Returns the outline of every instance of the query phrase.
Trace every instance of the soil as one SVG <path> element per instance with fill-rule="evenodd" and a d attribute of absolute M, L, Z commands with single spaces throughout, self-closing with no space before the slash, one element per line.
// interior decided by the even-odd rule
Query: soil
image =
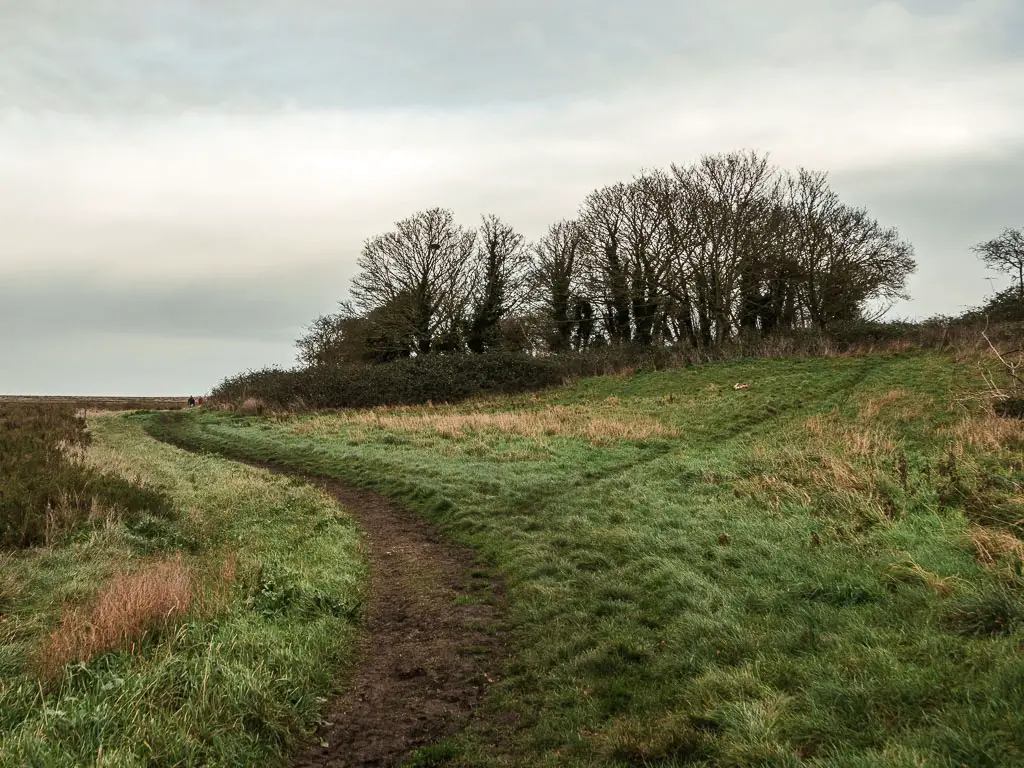
<path fill-rule="evenodd" d="M 300 751 L 296 766 L 398 766 L 417 749 L 458 733 L 469 723 L 488 686 L 497 681 L 508 654 L 502 630 L 503 586 L 471 550 L 446 541 L 432 526 L 382 496 L 331 482 L 307 478 L 331 493 L 362 526 L 371 570 L 364 623 L 351 675 L 311 742 Z"/>

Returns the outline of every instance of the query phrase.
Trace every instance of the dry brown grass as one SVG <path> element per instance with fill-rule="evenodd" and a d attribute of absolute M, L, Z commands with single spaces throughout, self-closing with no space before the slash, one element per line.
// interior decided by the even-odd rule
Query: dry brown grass
<path fill-rule="evenodd" d="M 880 490 L 884 476 L 899 466 L 900 451 L 895 439 L 882 427 L 864 425 L 857 420 L 844 419 L 837 411 L 813 417 L 797 425 L 790 437 L 778 450 L 770 453 L 755 450 L 758 472 L 740 482 L 741 491 L 764 502 L 777 512 L 785 502 L 815 507 L 817 513 L 850 515 L 881 525 L 890 523 L 897 511 L 885 493 Z"/>
<path fill-rule="evenodd" d="M 892 583 L 905 583 L 918 584 L 930 588 L 937 594 L 944 597 L 951 595 L 957 580 L 955 576 L 943 577 L 925 569 L 911 557 L 907 555 L 903 561 L 891 564 L 886 570 L 885 577 Z"/>
<path fill-rule="evenodd" d="M 773 475 L 758 475 L 753 477 L 737 481 L 736 485 L 738 491 L 751 497 L 765 502 L 776 511 L 780 510 L 783 503 L 787 501 L 809 506 L 812 502 L 812 497 L 807 491 L 795 485 L 788 481 Z"/>
<path fill-rule="evenodd" d="M 414 433 L 428 432 L 454 438 L 462 438 L 471 434 L 489 431 L 534 438 L 559 436 L 585 438 L 596 444 L 625 440 L 639 441 L 653 438 L 678 436 L 678 432 L 648 417 L 634 416 L 627 420 L 611 415 L 595 415 L 593 408 L 574 407 L 553 405 L 534 410 L 490 412 L 467 412 L 444 408 L 415 411 L 411 409 L 376 409 L 311 419 L 296 425 L 295 431 L 301 434 L 323 434 L 342 425 L 377 428 L 385 430 Z M 608 401 L 608 407 L 615 407 L 618 402 Z"/>
<path fill-rule="evenodd" d="M 998 451 L 1007 448 L 1021 447 L 1024 443 L 1024 420 L 1004 418 L 989 412 L 978 414 L 969 414 L 952 426 L 944 430 L 945 434 L 955 440 L 953 450 L 956 455 L 961 455 L 965 446 L 988 451 Z"/>
<path fill-rule="evenodd" d="M 64 665 L 72 661 L 87 661 L 100 653 L 129 647 L 146 634 L 187 613 L 192 605 L 194 588 L 192 574 L 179 560 L 150 562 L 135 572 L 116 575 L 99 591 L 91 607 L 67 607 L 63 612 L 59 626 L 50 633 L 39 650 L 38 659 L 41 676 L 48 679 L 58 676 Z"/>
<path fill-rule="evenodd" d="M 890 420 L 903 420 L 916 419 L 921 417 L 934 407 L 934 399 L 918 393 L 913 393 L 901 388 L 896 388 L 883 395 L 868 398 L 858 411 L 857 420 L 862 421 L 870 421 L 882 416 Z"/>
<path fill-rule="evenodd" d="M 892 455 L 896 450 L 896 443 L 884 429 L 868 427 L 841 420 L 836 413 L 825 416 L 815 416 L 805 421 L 805 427 L 811 438 L 811 446 L 824 456 L 851 455 L 860 458 L 867 458 Z"/>
<path fill-rule="evenodd" d="M 869 501 L 874 498 L 878 480 L 880 460 L 890 461 L 895 457 L 896 444 L 884 431 L 840 420 L 836 413 L 824 417 L 817 416 L 807 420 L 804 426 L 810 439 L 805 448 L 792 458 L 790 470 L 800 477 L 798 484 L 806 487 L 830 489 L 838 493 L 862 497 Z"/>
<path fill-rule="evenodd" d="M 983 526 L 973 526 L 969 532 L 969 536 L 974 546 L 977 559 L 986 565 L 994 567 L 1002 563 L 1007 563 L 1012 569 L 1018 562 L 1024 568 L 1024 542 L 1007 531 Z"/>

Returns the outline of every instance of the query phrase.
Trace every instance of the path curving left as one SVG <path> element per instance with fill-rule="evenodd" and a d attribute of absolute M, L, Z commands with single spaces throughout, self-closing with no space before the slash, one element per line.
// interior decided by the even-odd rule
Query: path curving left
<path fill-rule="evenodd" d="M 305 478 L 329 491 L 360 524 L 364 532 L 370 566 L 370 580 L 363 628 L 354 666 L 341 697 L 332 704 L 326 722 L 298 758 L 296 766 L 398 766 L 412 751 L 456 734 L 468 723 L 489 685 L 497 681 L 507 656 L 500 612 L 504 597 L 501 585 L 480 562 L 473 551 L 445 540 L 433 526 L 380 495 L 324 480 Z"/>

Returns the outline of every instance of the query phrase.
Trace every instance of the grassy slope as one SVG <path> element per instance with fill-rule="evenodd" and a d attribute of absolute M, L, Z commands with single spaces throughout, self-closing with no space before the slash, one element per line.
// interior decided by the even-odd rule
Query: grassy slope
<path fill-rule="evenodd" d="M 210 414 L 154 422 L 152 428 L 201 447 L 270 460 L 379 489 L 402 498 L 457 537 L 486 551 L 509 580 L 519 650 L 490 699 L 492 707 L 517 712 L 519 727 L 469 733 L 458 746 L 466 761 L 547 765 L 1001 765 L 1024 764 L 1024 608 L 1019 565 L 979 563 L 971 536 L 983 522 L 998 539 L 1001 521 L 1024 519 L 1016 497 L 1023 471 L 1021 423 L 999 423 L 950 408 L 952 390 L 971 373 L 938 356 L 910 355 L 724 364 L 680 371 L 591 379 L 554 392 L 439 409 L 405 409 L 402 428 L 355 423 L 346 414 L 262 419 Z M 593 441 L 560 435 L 520 436 L 485 430 L 449 437 L 413 419 L 479 411 L 542 411 L 553 406 L 610 420 L 653 419 L 682 435 L 639 441 Z M 752 389 L 734 392 L 736 381 L 749 382 Z"/>
<path fill-rule="evenodd" d="M 110 521 L 74 533 L 53 547 L 0 556 L 0 765 L 272 765 L 320 711 L 351 646 L 364 573 L 356 527 L 329 498 L 307 486 L 217 458 L 194 456 L 152 440 L 137 424 L 119 417 L 93 421 L 94 441 L 87 459 L 104 469 L 129 475 L 161 488 L 173 499 L 177 515 L 171 522 L 155 518 L 129 528 Z M 35 677 L 31 656 L 58 622 L 62 603 L 86 604 L 112 575 L 122 570 L 135 571 L 178 552 L 196 577 L 214 583 L 226 558 L 237 562 L 237 579 L 229 599 L 212 615 L 194 611 L 181 622 L 135 645 L 134 652 L 106 653 L 86 663 L 69 666 L 65 678 L 45 688 Z"/>

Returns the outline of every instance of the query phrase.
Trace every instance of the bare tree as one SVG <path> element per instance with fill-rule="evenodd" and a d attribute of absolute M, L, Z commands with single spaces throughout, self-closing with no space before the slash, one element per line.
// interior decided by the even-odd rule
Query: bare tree
<path fill-rule="evenodd" d="M 911 244 L 901 240 L 896 230 L 883 228 L 863 210 L 840 204 L 828 210 L 827 215 L 814 220 L 811 225 L 816 231 L 816 247 L 801 253 L 804 268 L 803 285 L 805 289 L 804 300 L 810 321 L 823 329 L 836 322 L 861 319 L 868 303 L 872 301 L 890 302 L 905 297 L 906 279 L 916 268 Z"/>
<path fill-rule="evenodd" d="M 665 324 L 677 341 L 687 340 L 694 346 L 704 343 L 710 343 L 710 338 L 703 338 L 701 318 L 694 292 L 694 272 L 698 247 L 697 219 L 687 202 L 684 187 L 675 173 L 662 189 L 661 206 L 666 232 L 666 242 L 668 250 L 666 275 L 663 285 L 667 298 L 665 305 Z"/>
<path fill-rule="evenodd" d="M 1000 236 L 986 242 L 975 245 L 972 250 L 976 253 L 989 268 L 1012 275 L 1016 275 L 1019 296 L 1024 300 L 1024 230 L 1006 228 Z"/>
<path fill-rule="evenodd" d="M 384 362 L 409 355 L 413 340 L 407 335 L 408 329 L 399 306 L 406 300 L 403 296 L 364 315 L 355 310 L 350 302 L 341 302 L 337 313 L 320 315 L 305 329 L 306 333 L 296 342 L 299 362 L 307 366 L 340 364 L 359 362 Z"/>
<path fill-rule="evenodd" d="M 625 267 L 629 275 L 629 289 L 633 326 L 633 339 L 639 344 L 650 345 L 663 328 L 668 296 L 667 279 L 671 264 L 671 245 L 667 220 L 667 212 L 663 202 L 671 183 L 667 175 L 659 171 L 642 173 L 626 186 L 621 199 L 623 226 L 622 247 Z"/>
<path fill-rule="evenodd" d="M 574 329 L 579 329 L 579 318 L 573 316 L 578 310 L 580 299 L 578 291 L 583 256 L 584 232 L 577 221 L 563 220 L 550 226 L 546 235 L 534 245 L 534 264 L 531 283 L 538 296 L 538 304 L 554 326 L 548 345 L 554 351 L 561 351 L 570 348 Z M 588 341 L 590 333 L 589 327 L 586 333 Z"/>
<path fill-rule="evenodd" d="M 706 156 L 693 168 L 672 167 L 674 180 L 663 196 L 670 255 L 665 287 L 670 300 L 669 321 L 696 344 L 720 343 L 736 329 L 764 332 L 803 325 L 826 326 L 837 321 L 860 319 L 869 304 L 902 298 L 907 276 L 915 269 L 911 246 L 901 240 L 894 229 L 884 229 L 863 210 L 845 206 L 828 186 L 826 175 L 803 170 L 786 177 L 755 152 Z"/>
<path fill-rule="evenodd" d="M 477 241 L 478 245 L 473 268 L 473 287 L 468 332 L 468 346 L 473 352 L 480 353 L 499 344 L 501 339 L 502 321 L 519 310 L 527 299 L 526 283 L 531 266 L 530 254 L 522 235 L 494 214 L 483 218 Z"/>
<path fill-rule="evenodd" d="M 618 183 L 592 192 L 585 200 L 580 208 L 579 221 L 584 235 L 585 259 L 583 264 L 588 293 L 602 305 L 604 325 L 610 341 L 627 342 L 631 339 L 631 304 L 628 267 L 622 246 L 625 231 L 624 200 L 627 185 Z"/>
<path fill-rule="evenodd" d="M 672 166 L 679 203 L 674 207 L 675 215 L 669 227 L 676 253 L 684 259 L 688 300 L 693 304 L 701 341 L 719 343 L 729 336 L 738 323 L 740 301 L 746 282 L 752 281 L 753 265 L 768 229 L 764 219 L 776 208 L 780 190 L 780 179 L 766 158 L 752 152 L 734 152 L 729 154 L 704 156 L 694 167 Z"/>
<path fill-rule="evenodd" d="M 841 321 L 863 319 L 867 310 L 903 296 L 907 277 L 915 268 L 912 248 L 892 229 L 883 228 L 863 210 L 844 205 L 828 184 L 826 174 L 803 170 L 786 175 L 755 151 L 707 155 L 689 167 L 672 165 L 670 172 L 644 171 L 627 183 L 610 184 L 587 195 L 575 220 L 558 222 L 532 247 L 509 225 L 494 215 L 485 216 L 477 232 L 455 225 L 451 211 L 435 208 L 397 222 L 394 230 L 366 241 L 352 289 L 353 306 L 343 325 L 335 315 L 318 318 L 300 342 L 300 359 L 317 360 L 336 347 L 350 358 L 361 340 L 363 359 L 442 351 L 484 351 L 503 343 L 536 350 L 545 338 L 550 350 L 580 349 L 598 341 L 649 344 L 686 340 L 695 345 L 718 345 L 738 332 L 753 333 L 812 326 L 823 328 Z M 976 247 L 990 265 L 1017 272 L 1020 292 L 1024 295 L 1024 235 L 1008 230 L 1001 238 Z"/>
<path fill-rule="evenodd" d="M 417 354 L 430 353 L 439 337 L 450 338 L 463 318 L 469 298 L 470 266 L 477 234 L 455 224 L 453 213 L 447 209 L 433 208 L 397 222 L 393 231 L 373 237 L 366 241 L 358 262 L 359 271 L 352 284 L 351 293 L 354 306 L 364 314 L 385 307 L 391 308 L 402 331 L 399 335 L 409 337 Z"/>
<path fill-rule="evenodd" d="M 343 335 L 341 324 L 344 318 L 341 313 L 320 315 L 304 328 L 304 334 L 296 340 L 297 354 L 297 360 L 302 364 L 308 366 L 334 362 L 335 352 Z"/>

